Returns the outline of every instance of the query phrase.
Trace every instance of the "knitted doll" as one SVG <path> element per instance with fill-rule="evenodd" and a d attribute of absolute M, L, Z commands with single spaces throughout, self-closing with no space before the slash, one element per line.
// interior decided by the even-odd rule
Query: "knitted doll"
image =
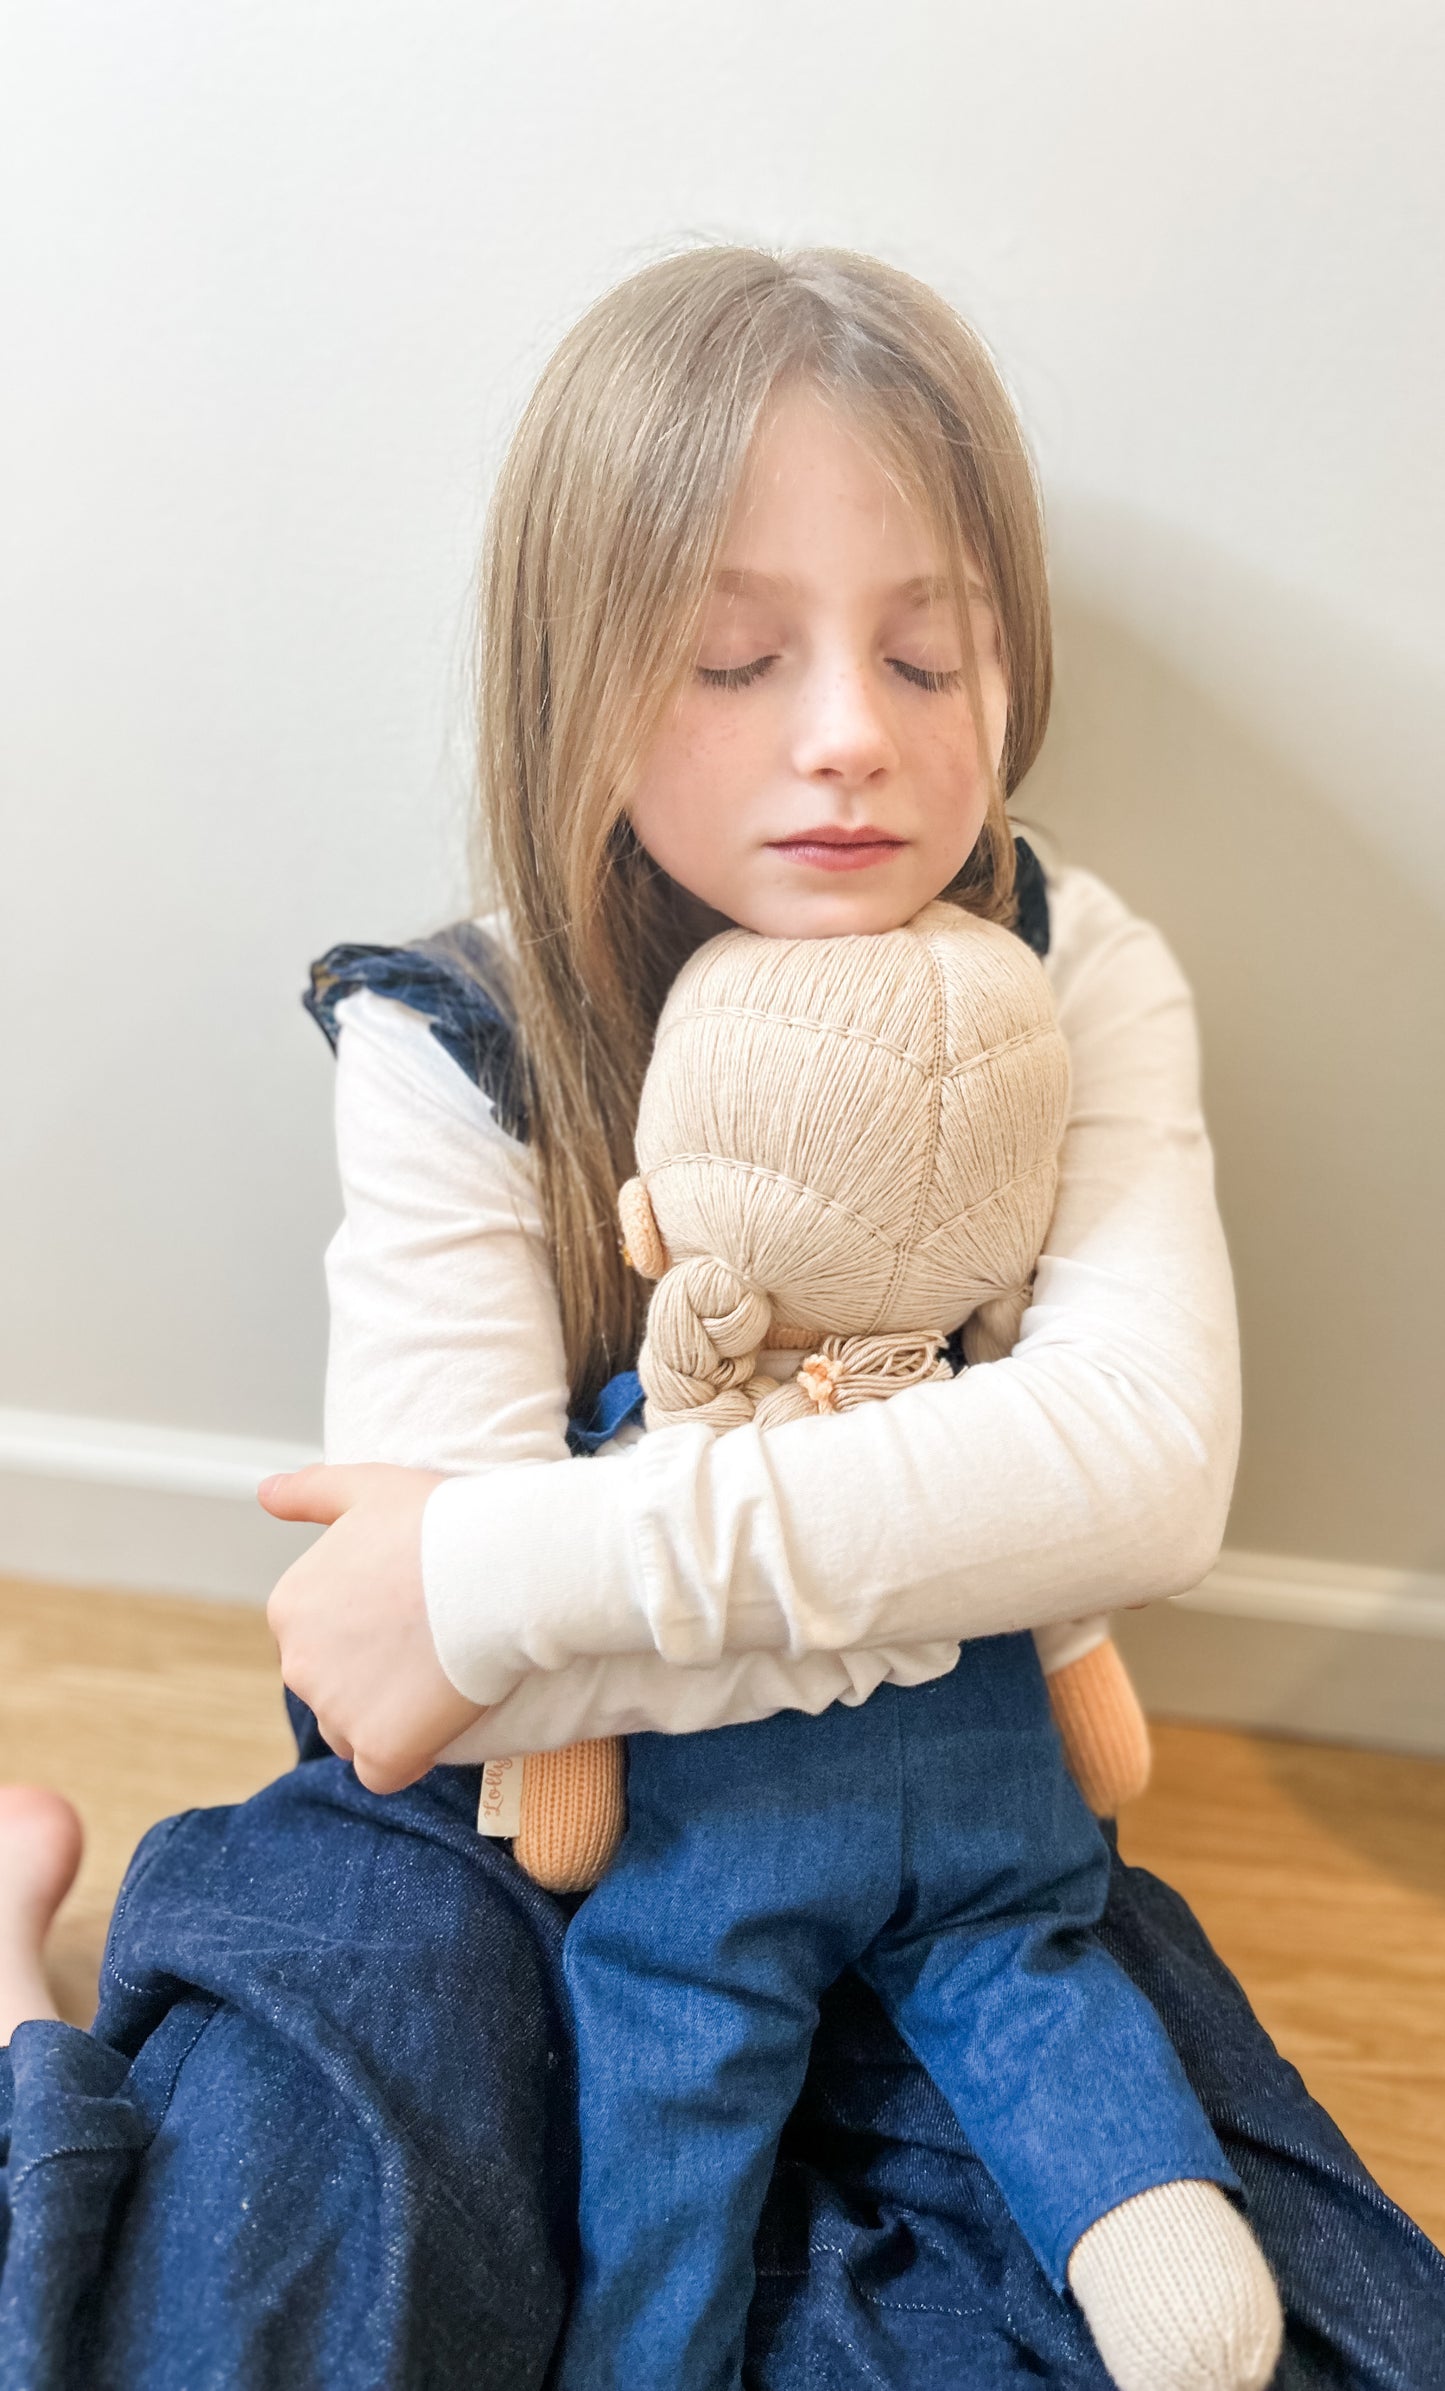
<path fill-rule="evenodd" d="M 692 1735 L 635 1734 L 628 1743 L 626 1832 L 563 1946 L 577 2042 L 582 2163 L 579 2282 L 556 2377 L 560 2391 L 665 2382 L 697 2391 L 737 2391 L 757 2220 L 781 2129 L 800 2087 L 821 1994 L 849 1966 L 870 1983 L 947 2100 L 1055 2290 L 1074 2291 L 1106 2365 L 1124 2391 L 1258 2391 L 1279 2348 L 1279 2306 L 1257 2245 L 1219 2187 L 1238 2187 L 1153 2010 L 1092 1936 L 1108 1887 L 1108 1850 L 1064 1768 L 1032 1638 L 998 1634 L 965 1643 L 950 1670 L 938 1651 L 890 1654 L 852 1699 Z M 663 1007 L 636 1130 L 639 1173 L 620 1200 L 629 1254 L 656 1283 L 640 1362 L 649 1429 L 689 1420 L 776 1430 L 950 1374 L 940 1347 L 960 1323 L 968 1358 L 985 1363 L 1011 1349 L 1053 1206 L 1069 1069 L 1041 967 L 1004 929 L 936 900 L 896 932 L 808 941 L 725 932 L 690 958 Z"/>
<path fill-rule="evenodd" d="M 927 1084 L 865 1039 L 862 1020 L 894 1021 L 897 939 L 762 942 L 746 932 L 723 933 L 686 966 L 665 1008 L 643 1097 L 636 1149 L 644 1176 L 627 1182 L 618 1201 L 629 1261 L 648 1279 L 693 1253 L 739 1265 L 761 1230 L 755 1220 L 722 1223 L 714 1191 L 701 1218 L 690 1211 L 694 1150 L 722 1135 L 730 1165 L 787 1170 L 816 1151 L 816 1122 L 792 1116 L 800 1029 L 774 1002 L 827 1007 L 829 981 L 812 975 L 838 972 L 842 1012 L 858 1014 L 845 1056 L 829 1051 L 820 1091 L 841 1133 L 833 1178 L 857 1171 L 877 1218 L 869 1244 L 852 1212 L 827 1214 L 835 1249 L 821 1253 L 818 1222 L 786 1281 L 763 1280 L 783 1310 L 775 1321 L 755 1305 L 727 1337 L 747 1336 L 715 1388 L 716 1357 L 671 1280 L 655 1296 L 639 1370 L 648 1396 L 647 1427 L 700 1418 L 720 1428 L 835 1413 L 951 1371 L 938 1348 L 960 1324 L 969 1362 L 991 1361 L 1012 1351 L 1053 1203 L 1069 1072 L 1043 969 L 1022 942 L 951 907 L 933 907 L 953 936 L 956 1047 L 944 1116 L 922 1109 Z M 1106 1817 L 1143 1790 L 1149 1772 L 1149 1734 L 1128 1676 L 1101 1623 L 1073 1622 L 1037 1634 L 1051 1702 L 1073 1775 L 1092 1810 Z M 622 1745 L 609 1737 L 526 1758 L 514 1857 L 551 1891 L 580 1891 L 597 1881 L 622 1831 Z M 929 1195 L 942 1212 L 913 1275 L 877 1275 Z M 1001 1010 L 1022 1024 L 1009 1066 L 1007 1148 L 998 1147 L 999 1068 L 986 1052 Z M 756 1370 L 757 1349 L 793 1346 L 796 1374 L 780 1387 Z M 707 1009 L 740 976 L 755 1010 L 748 1022 Z M 1001 1190 L 994 1178 L 1002 1152 L 1014 1153 L 1017 1175 Z M 820 1278 L 804 1272 L 815 1258 L 827 1266 Z M 791 1213 L 770 1234 L 787 1235 Z"/>

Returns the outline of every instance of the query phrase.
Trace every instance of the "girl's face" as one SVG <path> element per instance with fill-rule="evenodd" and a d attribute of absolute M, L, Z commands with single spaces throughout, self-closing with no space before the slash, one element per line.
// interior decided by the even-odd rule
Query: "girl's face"
<path fill-rule="evenodd" d="M 729 920 L 768 936 L 824 936 L 888 930 L 904 923 L 956 876 L 977 841 L 986 814 L 990 763 L 996 771 L 1005 735 L 1006 698 L 993 613 L 980 584 L 969 597 L 984 716 L 976 729 L 934 535 L 901 498 L 858 434 L 815 393 L 800 387 L 782 395 L 758 431 L 708 606 L 694 674 L 647 756 L 627 809 L 637 839 L 671 878 Z"/>

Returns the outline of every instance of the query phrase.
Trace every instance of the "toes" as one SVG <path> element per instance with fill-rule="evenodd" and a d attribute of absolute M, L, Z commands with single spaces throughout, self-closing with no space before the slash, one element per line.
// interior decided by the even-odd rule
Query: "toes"
<path fill-rule="evenodd" d="M 73 1805 L 59 1793 L 37 1784 L 0 1786 L 0 1896 L 7 1894 L 48 1921 L 70 1888 L 79 1867 L 83 1842 L 82 1824 Z"/>

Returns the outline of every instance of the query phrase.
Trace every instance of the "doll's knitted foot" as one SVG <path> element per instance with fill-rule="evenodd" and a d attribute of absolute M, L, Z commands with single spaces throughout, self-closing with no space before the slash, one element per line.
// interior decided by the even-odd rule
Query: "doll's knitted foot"
<path fill-rule="evenodd" d="M 1273 2279 L 1257 2243 L 1238 2212 L 1215 2184 L 1182 2179 L 1139 2194 L 1101 2217 L 1074 2246 L 1067 2277 L 1118 2391 L 1261 2391 L 1273 2374 L 1282 2344 L 1283 2318 Z"/>
<path fill-rule="evenodd" d="M 61 1795 L 37 1785 L 0 1786 L 0 2046 L 8 2041 L 16 2025 L 33 2018 L 55 2018 L 56 2012 L 42 1966 L 42 1948 L 47 1930 L 77 1871 L 83 1837 L 77 1813 Z"/>

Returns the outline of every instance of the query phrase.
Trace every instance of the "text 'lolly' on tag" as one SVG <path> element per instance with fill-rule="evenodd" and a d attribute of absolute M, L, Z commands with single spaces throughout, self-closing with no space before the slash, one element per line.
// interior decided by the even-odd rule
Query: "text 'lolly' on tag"
<path fill-rule="evenodd" d="M 487 1760 L 482 1769 L 477 1822 L 478 1833 L 489 1838 L 513 1838 L 519 1832 L 521 1823 L 521 1799 L 524 1762 L 521 1756 Z"/>

